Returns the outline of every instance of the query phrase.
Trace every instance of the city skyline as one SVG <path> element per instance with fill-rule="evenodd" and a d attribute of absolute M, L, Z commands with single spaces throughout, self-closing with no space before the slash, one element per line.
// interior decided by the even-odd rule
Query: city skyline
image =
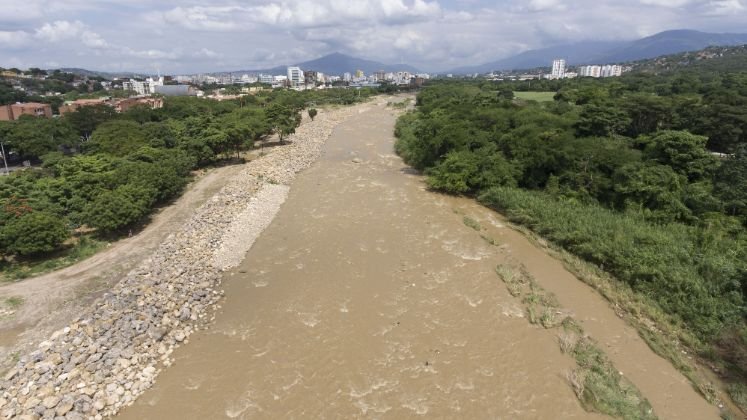
<path fill-rule="evenodd" d="M 30 0 L 22 3 L 0 0 L 0 54 L 3 67 L 82 67 L 105 71 L 131 71 L 175 73 L 190 73 L 273 67 L 306 61 L 335 51 L 392 64 L 405 62 L 426 71 L 443 71 L 460 65 L 486 62 L 528 50 L 566 42 L 589 40 L 631 40 L 666 30 L 684 28 L 716 32 L 740 32 L 747 15 L 745 0 L 692 1 L 688 0 L 582 1 L 545 0 L 488 2 L 477 0 L 411 0 L 363 1 L 352 4 L 336 0 L 255 2 L 217 1 L 188 2 L 164 1 L 155 6 L 143 0 L 132 0 L 123 4 L 111 1 L 73 0 L 62 5 L 48 0 Z"/>

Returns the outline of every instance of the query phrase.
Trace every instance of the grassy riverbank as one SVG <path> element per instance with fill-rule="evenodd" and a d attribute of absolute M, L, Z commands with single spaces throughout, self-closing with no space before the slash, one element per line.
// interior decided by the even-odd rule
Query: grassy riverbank
<path fill-rule="evenodd" d="M 614 305 L 621 309 L 654 351 L 668 359 L 691 380 L 699 391 L 710 400 L 717 398 L 717 392 L 707 376 L 699 373 L 687 354 L 698 354 L 720 372 L 729 374 L 725 379 L 733 384 L 729 388 L 736 398 L 745 374 L 744 356 L 735 352 L 743 348 L 744 328 L 739 317 L 739 305 L 732 298 L 733 277 L 744 270 L 743 238 L 712 237 L 709 230 L 680 224 L 654 225 L 635 215 L 618 213 L 596 206 L 557 199 L 545 193 L 525 191 L 513 188 L 494 188 L 481 195 L 479 199 L 484 204 L 505 214 L 511 222 L 524 226 L 593 265 L 585 264 L 567 254 L 562 259 L 580 278 L 596 288 Z"/>

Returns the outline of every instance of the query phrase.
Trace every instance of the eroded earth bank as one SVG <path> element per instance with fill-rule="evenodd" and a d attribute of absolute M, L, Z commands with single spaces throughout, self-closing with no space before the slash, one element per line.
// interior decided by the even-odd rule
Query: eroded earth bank
<path fill-rule="evenodd" d="M 123 419 L 243 418 L 505 418 L 601 418 L 583 410 L 566 378 L 575 361 L 559 351 L 556 332 L 528 323 L 520 300 L 511 296 L 495 271 L 498 264 L 521 265 L 568 310 L 598 342 L 618 369 L 638 387 L 661 419 L 718 419 L 718 414 L 669 363 L 655 355 L 597 294 L 572 276 L 562 265 L 506 225 L 499 216 L 466 200 L 426 192 L 421 177 L 412 173 L 392 151 L 395 113 L 383 99 L 355 108 L 352 115 L 336 127 L 317 163 L 295 180 L 274 221 L 261 234 L 240 264 L 223 275 L 225 295 L 210 327 L 194 333 L 169 357 L 175 361 L 133 405 L 119 412 Z M 245 250 L 253 235 L 243 236 L 243 228 L 232 231 L 230 246 Z M 465 216 L 479 223 L 494 241 L 487 242 L 479 232 L 465 225 Z"/>

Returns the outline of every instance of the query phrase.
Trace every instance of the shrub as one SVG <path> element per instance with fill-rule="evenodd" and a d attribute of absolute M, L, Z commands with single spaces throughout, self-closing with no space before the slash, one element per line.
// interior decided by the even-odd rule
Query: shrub
<path fill-rule="evenodd" d="M 33 211 L 10 220 L 0 231 L 0 245 L 9 253 L 27 256 L 50 252 L 56 250 L 70 236 L 64 220 L 50 213 Z"/>

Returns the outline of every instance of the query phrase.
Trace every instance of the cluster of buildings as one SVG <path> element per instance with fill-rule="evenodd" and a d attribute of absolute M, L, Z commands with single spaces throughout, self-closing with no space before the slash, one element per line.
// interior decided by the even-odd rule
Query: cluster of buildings
<path fill-rule="evenodd" d="M 623 71 L 622 66 L 616 65 L 589 65 L 587 66 L 580 66 L 577 71 L 578 71 L 578 76 L 583 77 L 617 77 L 622 75 Z"/>
<path fill-rule="evenodd" d="M 135 106 L 147 106 L 153 109 L 163 108 L 163 98 L 156 96 L 138 96 L 129 98 L 117 99 L 106 97 L 95 99 L 80 99 L 72 101 L 67 101 L 59 107 L 59 114 L 64 115 L 70 112 L 73 112 L 83 107 L 99 105 L 111 106 L 117 113 L 125 112 L 129 109 Z M 21 116 L 26 115 L 37 117 L 52 118 L 53 114 L 52 109 L 50 104 L 30 102 L 0 105 L 0 121 L 13 121 L 18 120 Z"/>
<path fill-rule="evenodd" d="M 165 77 L 161 76 L 142 78 L 116 78 L 110 81 L 101 81 L 102 97 L 93 99 L 79 99 L 66 102 L 59 107 L 59 114 L 63 115 L 87 106 L 103 105 L 110 106 L 117 112 L 124 112 L 135 105 L 148 106 L 154 109 L 163 107 L 163 96 L 205 96 L 196 86 L 203 84 L 233 85 L 238 84 L 255 85 L 242 88 L 239 95 L 222 95 L 220 89 L 210 97 L 218 100 L 231 99 L 246 94 L 255 94 L 265 88 L 255 86 L 259 83 L 269 85 L 273 88 L 288 88 L 296 90 L 321 89 L 337 86 L 364 87 L 379 87 L 383 82 L 402 86 L 420 86 L 431 76 L 427 74 L 416 74 L 406 71 L 391 72 L 380 70 L 368 75 L 361 69 L 335 76 L 312 70 L 304 70 L 297 66 L 289 66 L 284 74 L 241 74 L 201 75 Z M 52 108 L 49 104 L 28 102 L 0 106 L 0 120 L 14 121 L 24 115 L 29 115 L 49 118 L 53 116 Z M 110 97 L 104 92 L 119 89 L 131 92 L 132 97 L 120 99 Z M 17 79 L 33 77 L 25 74 L 3 70 L 0 76 Z M 44 96 L 60 96 L 60 92 L 27 92 Z M 76 77 L 71 83 L 81 84 L 89 82 L 85 76 Z M 13 83 L 14 88 L 23 89 L 22 83 Z M 47 78 L 45 73 L 38 78 Z"/>
<path fill-rule="evenodd" d="M 317 89 L 341 85 L 357 87 L 366 86 L 377 86 L 384 82 L 400 85 L 420 84 L 430 78 L 430 74 L 413 74 L 406 71 L 392 72 L 378 71 L 368 75 L 361 69 L 351 72 L 345 72 L 340 75 L 331 75 L 313 70 L 305 70 L 297 66 L 290 66 L 286 68 L 285 74 L 244 74 L 239 76 L 234 74 L 206 75 L 201 74 L 188 76 L 184 75 L 175 76 L 174 80 L 179 83 L 200 85 L 205 83 L 222 85 L 241 84 L 253 84 L 258 83 L 270 85 L 274 88 L 291 88 L 296 90 Z M 153 93 L 160 93 L 157 84 Z"/>
<path fill-rule="evenodd" d="M 163 107 L 163 98 L 158 96 L 137 96 L 121 99 L 104 97 L 97 99 L 80 99 L 72 101 L 66 101 L 59 109 L 59 114 L 64 115 L 70 112 L 74 112 L 83 107 L 90 106 L 103 105 L 112 107 L 117 113 L 125 112 L 131 108 L 137 106 L 146 106 L 152 109 L 158 109 Z"/>
<path fill-rule="evenodd" d="M 30 102 L 26 103 L 18 103 L 7 105 L 0 105 L 0 121 L 13 121 L 18 119 L 23 115 L 28 115 L 38 117 L 43 117 L 52 118 L 52 110 L 49 104 Z"/>
<path fill-rule="evenodd" d="M 621 76 L 624 71 L 623 67 L 619 65 L 586 65 L 577 67 L 577 72 L 568 72 L 565 59 L 557 59 L 553 61 L 551 73 L 548 78 L 553 79 L 557 79 L 581 77 L 616 77 Z"/>

